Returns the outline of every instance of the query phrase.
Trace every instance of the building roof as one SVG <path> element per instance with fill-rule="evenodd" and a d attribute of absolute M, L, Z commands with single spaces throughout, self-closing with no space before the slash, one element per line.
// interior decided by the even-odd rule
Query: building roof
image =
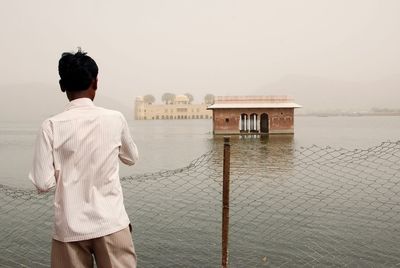
<path fill-rule="evenodd" d="M 244 103 L 232 104 L 224 103 L 226 104 L 214 104 L 210 106 L 207 107 L 207 109 L 219 109 L 238 108 L 301 108 L 302 106 L 295 103 L 262 103 L 258 104 L 254 103 L 247 103 L 249 104 Z"/>
<path fill-rule="evenodd" d="M 293 102 L 293 99 L 286 96 L 222 96 L 220 97 L 216 97 L 214 105 L 209 105 L 207 109 L 219 109 L 240 108 L 298 108 L 302 107 L 302 106 Z"/>

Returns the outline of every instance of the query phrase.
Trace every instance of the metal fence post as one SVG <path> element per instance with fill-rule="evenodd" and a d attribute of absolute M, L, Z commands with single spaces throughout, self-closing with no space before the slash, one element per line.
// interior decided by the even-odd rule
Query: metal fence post
<path fill-rule="evenodd" d="M 229 222 L 229 195 L 230 173 L 230 137 L 224 137 L 224 145 L 223 168 L 223 194 L 222 229 L 222 268 L 228 268 L 228 244 Z"/>

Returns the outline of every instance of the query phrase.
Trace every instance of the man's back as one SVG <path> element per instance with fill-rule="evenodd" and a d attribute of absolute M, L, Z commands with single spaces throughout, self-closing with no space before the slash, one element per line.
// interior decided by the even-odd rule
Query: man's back
<path fill-rule="evenodd" d="M 98 66 L 93 59 L 79 49 L 76 53 L 64 52 L 59 61 L 58 67 L 60 88 L 66 95 L 70 102 L 65 111 L 44 121 L 38 134 L 35 147 L 33 167 L 29 177 L 40 193 L 55 187 L 54 208 L 54 229 L 51 253 L 51 268 L 76 267 L 94 267 L 93 255 L 98 267 L 136 267 L 137 259 L 132 239 L 129 219 L 124 207 L 122 191 L 119 178 L 119 158 L 124 164 L 133 165 L 138 157 L 137 149 L 130 135 L 127 123 L 121 113 L 97 107 L 93 104 L 98 86 Z"/>
<path fill-rule="evenodd" d="M 45 165 L 35 164 L 30 178 L 38 188 L 47 189 L 56 183 L 55 200 L 55 226 L 53 238 L 60 241 L 66 242 L 90 239 L 106 235 L 121 230 L 129 224 L 129 220 L 124 208 L 122 192 L 119 177 L 119 159 L 126 164 L 130 165 L 134 164 L 138 156 L 137 149 L 130 136 L 125 118 L 118 112 L 97 107 L 87 98 L 80 98 L 70 102 L 65 111 L 46 120 L 42 125 L 42 130 L 38 138 L 37 151 L 43 151 L 42 157 L 46 158 L 49 154 L 45 151 L 51 149 L 53 160 L 53 167 L 48 166 L 50 162 L 42 159 L 34 159 L 38 163 L 48 163 Z M 40 178 L 48 178 L 42 186 Z"/>

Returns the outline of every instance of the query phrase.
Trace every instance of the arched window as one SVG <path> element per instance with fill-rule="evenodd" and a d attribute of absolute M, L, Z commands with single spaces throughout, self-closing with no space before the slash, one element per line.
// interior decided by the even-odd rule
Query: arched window
<path fill-rule="evenodd" d="M 250 116 L 249 122 L 250 124 L 250 132 L 258 132 L 257 125 L 258 125 L 257 120 L 258 122 L 258 115 L 254 113 L 253 112 Z"/>
<path fill-rule="evenodd" d="M 240 130 L 241 132 L 245 132 L 248 131 L 248 115 L 244 113 L 240 115 Z"/>

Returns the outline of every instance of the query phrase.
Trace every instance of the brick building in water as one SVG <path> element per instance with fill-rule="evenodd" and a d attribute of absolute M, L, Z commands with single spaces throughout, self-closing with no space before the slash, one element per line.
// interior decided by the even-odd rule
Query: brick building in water
<path fill-rule="evenodd" d="M 283 96 L 230 96 L 228 97 L 216 97 L 214 104 L 207 108 L 213 111 L 213 134 L 294 134 L 294 109 L 302 107 L 292 101 L 293 99 Z"/>

